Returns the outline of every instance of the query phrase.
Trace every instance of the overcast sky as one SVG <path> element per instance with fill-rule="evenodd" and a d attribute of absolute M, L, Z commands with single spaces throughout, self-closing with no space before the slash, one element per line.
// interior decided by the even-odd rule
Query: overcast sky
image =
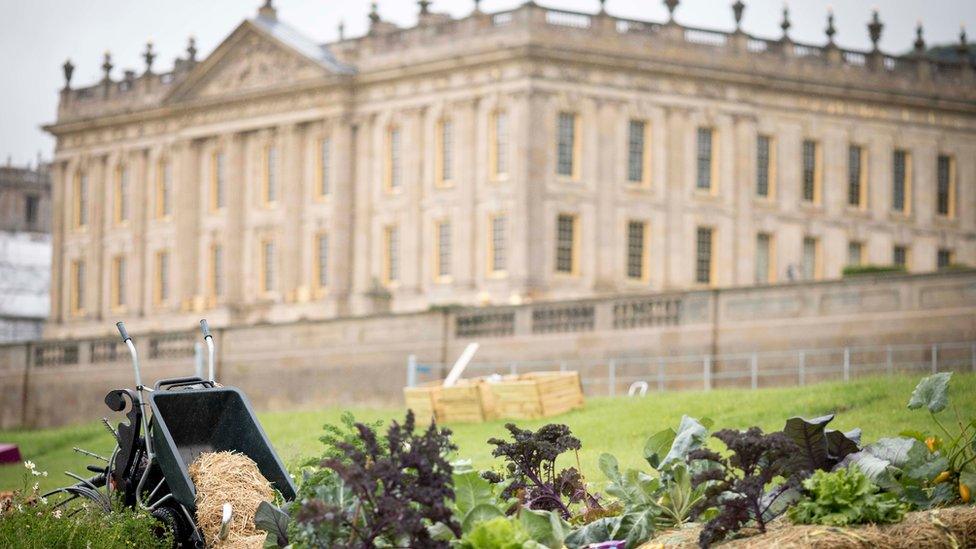
<path fill-rule="evenodd" d="M 157 71 L 170 69 L 174 56 L 183 55 L 188 36 L 196 36 L 200 59 L 214 49 L 243 18 L 252 17 L 263 0 L 0 0 L 0 72 L 3 76 L 0 95 L 0 162 L 11 156 L 16 165 L 34 161 L 39 151 L 46 159 L 52 157 L 53 141 L 38 126 L 54 120 L 59 89 L 63 84 L 61 64 L 69 57 L 76 66 L 73 85 L 88 85 L 100 79 L 102 56 L 106 50 L 112 51 L 115 78 L 126 68 L 143 69 L 141 55 L 147 40 L 152 40 L 159 55 L 154 66 Z M 885 27 L 880 45 L 884 51 L 899 53 L 911 49 L 916 21 L 922 19 L 928 44 L 957 42 L 961 24 L 967 26 L 972 41 L 976 35 L 976 0 L 790 0 L 793 39 L 798 41 L 823 43 L 827 7 L 833 4 L 838 32 L 835 40 L 843 47 L 866 48 L 870 45 L 865 27 L 873 6 L 878 6 Z M 338 21 L 345 20 L 347 37 L 365 32 L 369 0 L 274 0 L 280 18 L 321 42 L 336 38 Z M 732 30 L 731 0 L 683 0 L 675 13 L 678 21 L 687 25 Z M 749 33 L 778 38 L 783 0 L 746 0 L 743 26 Z M 665 20 L 667 11 L 660 0 L 606 0 L 609 13 L 634 19 Z M 380 15 L 403 26 L 414 23 L 418 6 L 411 0 L 379 0 Z M 462 17 L 471 10 L 474 0 L 434 0 L 431 9 Z M 540 5 L 583 11 L 596 11 L 599 0 L 537 0 Z M 521 5 L 522 0 L 482 0 L 482 9 L 490 12 Z"/>

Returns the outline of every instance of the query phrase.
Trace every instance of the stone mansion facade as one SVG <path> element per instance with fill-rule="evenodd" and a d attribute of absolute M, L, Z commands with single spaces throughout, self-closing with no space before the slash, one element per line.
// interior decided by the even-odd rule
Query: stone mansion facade
<path fill-rule="evenodd" d="M 417 25 L 401 29 L 372 12 L 367 35 L 316 45 L 282 21 L 270 1 L 242 23 L 205 59 L 197 60 L 193 42 L 171 72 L 154 72 L 151 46 L 147 47 L 145 69 L 116 79 L 107 53 L 101 83 L 71 88 L 72 65 L 68 62 L 56 121 L 45 128 L 56 137 L 50 337 L 108 335 L 115 320 L 124 318 L 132 331 L 184 330 L 204 315 L 216 326 L 415 311 L 448 304 L 495 304 L 836 278 L 851 264 L 901 264 L 911 273 L 976 262 L 976 71 L 966 55 L 953 62 L 930 58 L 919 30 L 915 52 L 901 56 L 843 49 L 835 43 L 830 20 L 826 46 L 792 42 L 786 13 L 783 38 L 761 39 L 740 29 L 730 33 L 659 23 L 544 8 L 530 1 L 510 11 L 487 14 L 477 9 L 459 20 L 433 12 L 422 1 Z M 876 17 L 867 27 L 875 46 L 883 27 Z"/>

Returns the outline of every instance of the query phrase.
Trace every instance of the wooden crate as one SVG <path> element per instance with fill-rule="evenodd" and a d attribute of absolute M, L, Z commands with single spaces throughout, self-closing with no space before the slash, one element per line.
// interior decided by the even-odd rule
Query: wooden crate
<path fill-rule="evenodd" d="M 433 417 L 439 422 L 479 422 L 501 418 L 520 419 L 533 419 L 553 416 L 583 407 L 584 400 L 578 372 L 537 372 L 528 374 L 504 376 L 500 379 L 479 378 L 459 381 L 454 387 L 443 387 L 436 382 L 417 387 L 403 389 L 407 407 L 413 409 L 418 418 Z"/>

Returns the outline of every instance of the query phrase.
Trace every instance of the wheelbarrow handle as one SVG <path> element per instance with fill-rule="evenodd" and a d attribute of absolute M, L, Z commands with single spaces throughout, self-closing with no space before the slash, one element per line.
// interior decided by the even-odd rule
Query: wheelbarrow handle
<path fill-rule="evenodd" d="M 120 321 L 115 324 L 121 336 L 123 343 L 131 339 L 127 331 L 123 322 Z"/>
<path fill-rule="evenodd" d="M 212 337 L 207 320 L 201 318 L 200 323 L 201 330 L 204 338 Z"/>

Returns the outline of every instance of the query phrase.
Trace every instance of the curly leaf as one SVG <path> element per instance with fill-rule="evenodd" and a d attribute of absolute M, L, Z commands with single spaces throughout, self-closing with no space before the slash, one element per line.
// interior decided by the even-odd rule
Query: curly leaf
<path fill-rule="evenodd" d="M 915 388 L 908 404 L 908 409 L 917 409 L 923 407 L 928 408 L 930 412 L 935 413 L 942 411 L 948 404 L 948 385 L 952 375 L 952 372 L 943 372 L 926 377 L 921 380 Z"/>
<path fill-rule="evenodd" d="M 648 507 L 647 509 L 628 512 L 620 516 L 620 522 L 619 527 L 614 536 L 617 539 L 624 539 L 626 548 L 629 549 L 637 547 L 646 541 L 653 535 L 655 527 L 655 521 L 657 514 L 652 508 Z"/>

